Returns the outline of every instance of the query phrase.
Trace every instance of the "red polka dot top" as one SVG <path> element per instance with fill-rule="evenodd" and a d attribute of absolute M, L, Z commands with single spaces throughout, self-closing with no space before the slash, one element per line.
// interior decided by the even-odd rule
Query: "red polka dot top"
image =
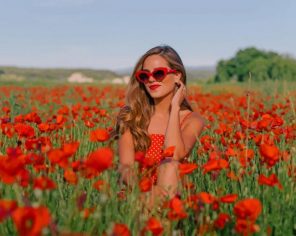
<path fill-rule="evenodd" d="M 165 135 L 164 134 L 160 134 L 152 133 L 151 135 L 150 133 L 151 144 L 145 155 L 145 163 L 149 163 L 149 165 L 140 165 L 140 172 L 143 176 L 147 176 L 151 178 L 152 178 L 153 184 L 156 184 L 157 180 L 157 172 L 156 174 L 157 164 L 161 161 L 162 157 L 162 152 L 165 139 Z M 189 112 L 183 119 L 180 124 L 181 128 L 186 118 L 188 118 L 192 113 L 193 112 Z"/>

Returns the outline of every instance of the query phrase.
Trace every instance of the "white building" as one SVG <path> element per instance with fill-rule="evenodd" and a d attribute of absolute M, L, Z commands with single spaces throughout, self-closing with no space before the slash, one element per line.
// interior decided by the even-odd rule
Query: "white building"
<path fill-rule="evenodd" d="M 82 73 L 77 72 L 72 74 L 68 77 L 67 81 L 69 82 L 76 83 L 91 83 L 95 80 L 93 78 L 87 77 L 82 74 Z"/>

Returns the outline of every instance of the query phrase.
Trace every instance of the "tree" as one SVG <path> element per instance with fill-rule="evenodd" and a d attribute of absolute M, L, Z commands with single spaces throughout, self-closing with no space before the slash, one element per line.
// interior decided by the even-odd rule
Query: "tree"
<path fill-rule="evenodd" d="M 215 82 L 219 82 L 228 81 L 231 79 L 235 79 L 240 82 L 247 80 L 251 71 L 254 78 L 259 81 L 271 79 L 273 80 L 277 79 L 296 80 L 296 60 L 291 57 L 285 57 L 278 54 L 274 52 L 268 52 L 254 48 L 255 47 L 252 47 L 241 50 L 239 50 L 234 57 L 228 60 L 222 60 L 218 62 L 216 69 Z"/>

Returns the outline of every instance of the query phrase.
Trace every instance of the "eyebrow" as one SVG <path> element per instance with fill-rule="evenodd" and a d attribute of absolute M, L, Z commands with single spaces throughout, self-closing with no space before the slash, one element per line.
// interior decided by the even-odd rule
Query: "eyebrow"
<path fill-rule="evenodd" d="M 158 66 L 160 67 L 155 67 L 152 71 L 158 68 L 163 68 L 163 66 Z M 142 70 L 150 72 L 150 70 L 142 68 Z"/>

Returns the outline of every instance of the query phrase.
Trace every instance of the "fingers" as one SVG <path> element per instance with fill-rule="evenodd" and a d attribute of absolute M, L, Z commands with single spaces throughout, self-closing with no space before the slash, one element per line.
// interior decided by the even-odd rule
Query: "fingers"
<path fill-rule="evenodd" d="M 186 88 L 183 82 L 182 81 L 178 82 L 180 83 L 179 89 L 178 90 L 184 94 L 185 97 L 186 95 Z"/>
<path fill-rule="evenodd" d="M 175 84 L 179 89 L 181 85 L 181 84 L 177 82 L 175 82 Z"/>
<path fill-rule="evenodd" d="M 176 84 L 176 88 L 174 92 L 174 96 L 172 100 L 172 105 L 176 104 L 176 105 L 180 106 L 183 101 L 186 97 L 187 95 L 186 88 L 183 82 L 181 81 L 177 82 L 179 83 L 175 82 Z M 178 83 L 179 85 L 179 86 L 177 85 Z"/>
<path fill-rule="evenodd" d="M 182 91 L 186 90 L 186 88 L 183 82 L 181 81 L 179 82 L 175 82 L 176 88 L 177 86 L 177 91 Z"/>
<path fill-rule="evenodd" d="M 185 89 L 186 91 L 186 87 L 185 84 L 181 81 L 179 81 L 179 85 L 178 88 L 182 90 L 184 90 Z"/>
<path fill-rule="evenodd" d="M 183 83 L 182 81 L 178 81 L 180 82 L 175 82 L 176 86 L 179 88 L 185 85 Z"/>

